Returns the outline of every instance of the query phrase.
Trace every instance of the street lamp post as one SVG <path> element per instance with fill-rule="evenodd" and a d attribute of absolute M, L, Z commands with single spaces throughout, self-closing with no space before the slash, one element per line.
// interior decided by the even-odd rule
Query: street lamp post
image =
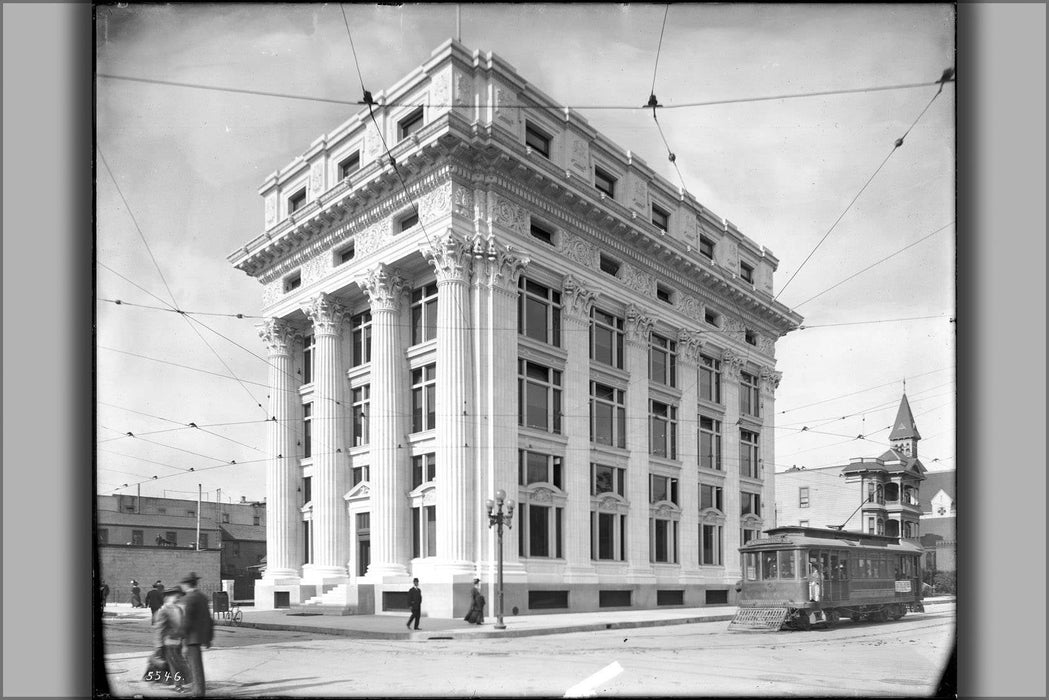
<path fill-rule="evenodd" d="M 489 522 L 489 527 L 496 526 L 497 530 L 497 592 L 498 600 L 496 629 L 505 629 L 506 626 L 503 621 L 503 605 L 504 601 L 503 582 L 503 527 L 512 528 L 512 521 L 515 504 L 514 499 L 506 500 L 506 492 L 500 489 L 495 492 L 495 500 L 487 499 L 486 505 Z M 504 502 L 506 509 L 504 513 Z"/>

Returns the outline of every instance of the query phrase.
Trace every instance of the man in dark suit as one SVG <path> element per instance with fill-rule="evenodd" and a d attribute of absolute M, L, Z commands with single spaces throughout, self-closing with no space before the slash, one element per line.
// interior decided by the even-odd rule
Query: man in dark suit
<path fill-rule="evenodd" d="M 414 620 L 414 630 L 419 630 L 419 623 L 421 615 L 421 607 L 422 595 L 419 586 L 419 581 L 416 577 L 413 581 L 413 585 L 408 592 L 408 601 L 411 612 L 407 625 L 410 629 Z"/>
<path fill-rule="evenodd" d="M 164 591 L 163 586 L 160 581 L 157 581 L 152 588 L 146 593 L 145 600 L 145 605 L 151 610 L 153 622 L 156 620 L 157 612 L 164 603 Z"/>
<path fill-rule="evenodd" d="M 196 697 L 205 697 L 205 678 L 200 646 L 210 648 L 213 636 L 213 623 L 206 596 L 197 587 L 199 579 L 195 572 L 191 572 L 179 584 L 185 594 L 182 603 L 185 609 L 185 616 L 183 632 L 183 640 L 186 652 L 185 657 L 190 669 L 191 683 L 191 694 Z"/>

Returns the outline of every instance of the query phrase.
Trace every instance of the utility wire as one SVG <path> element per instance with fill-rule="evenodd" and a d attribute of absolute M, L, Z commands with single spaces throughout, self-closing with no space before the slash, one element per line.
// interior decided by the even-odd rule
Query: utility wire
<path fill-rule="evenodd" d="M 892 381 L 826 399 L 788 409 L 777 411 L 781 415 L 787 413 L 838 400 L 852 396 L 899 383 L 899 378 Z M 944 367 L 919 374 L 909 377 L 913 379 L 936 373 L 955 369 L 955 366 Z"/>
<path fill-rule="evenodd" d="M 235 377 L 230 376 L 196 367 L 182 364 L 132 352 L 101 345 L 95 346 L 100 349 L 128 355 L 156 362 L 186 369 L 207 374 L 226 379 L 238 381 L 242 381 L 264 387 L 268 387 L 268 384 L 247 380 L 239 380 Z"/>
<path fill-rule="evenodd" d="M 661 47 L 665 29 L 667 18 L 669 11 L 670 3 L 667 3 L 662 24 L 653 71 L 653 75 L 650 93 L 654 95 L 659 59 L 661 51 Z"/>
<path fill-rule="evenodd" d="M 263 319 L 266 317 L 239 313 L 229 313 L 188 311 L 150 305 L 139 304 L 118 299 L 109 299 L 100 297 L 96 297 L 96 301 L 147 309 L 158 310 L 171 313 L 186 314 L 201 316 L 210 316 L 227 317 L 239 319 Z"/>
<path fill-rule="evenodd" d="M 101 262 L 96 260 L 96 263 L 101 267 L 109 271 L 118 276 L 163 304 L 167 307 L 167 310 L 181 313 L 170 304 L 153 293 L 112 268 Z"/>
<path fill-rule="evenodd" d="M 875 324 L 884 323 L 934 319 L 949 318 L 954 322 L 954 317 L 942 314 L 940 315 L 886 319 L 848 322 L 807 325 L 799 326 L 799 330 L 855 325 Z"/>

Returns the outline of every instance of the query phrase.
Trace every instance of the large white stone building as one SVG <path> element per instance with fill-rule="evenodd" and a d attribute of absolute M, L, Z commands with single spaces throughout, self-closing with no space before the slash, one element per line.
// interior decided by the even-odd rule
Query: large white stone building
<path fill-rule="evenodd" d="M 739 573 L 740 540 L 774 524 L 774 342 L 802 318 L 772 299 L 777 258 L 657 174 L 635 155 L 606 139 L 572 109 L 560 108 L 501 59 L 448 41 L 426 63 L 375 99 L 374 122 L 367 108 L 315 142 L 299 157 L 264 181 L 265 229 L 228 260 L 262 283 L 266 322 L 260 329 L 271 360 L 267 569 L 255 592 L 257 608 L 320 604 L 360 612 L 401 608 L 412 576 L 422 579 L 425 615 L 464 615 L 473 576 L 482 577 L 492 615 L 497 552 L 483 503 L 499 488 L 519 503 L 504 547 L 507 613 L 730 602 Z"/>

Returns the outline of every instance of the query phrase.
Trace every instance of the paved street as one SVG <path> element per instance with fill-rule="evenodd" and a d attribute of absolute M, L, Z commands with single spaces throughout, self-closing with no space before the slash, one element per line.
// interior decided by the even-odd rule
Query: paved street
<path fill-rule="evenodd" d="M 355 640 L 290 632 L 218 627 L 215 647 L 205 653 L 209 695 L 234 697 L 281 696 L 562 695 L 605 669 L 592 691 L 596 695 L 799 695 L 910 696 L 931 694 L 950 651 L 955 631 L 954 606 L 934 606 L 925 614 L 913 614 L 892 623 L 843 623 L 834 629 L 815 629 L 805 632 L 727 632 L 727 622 L 721 622 L 498 639 Z M 107 668 L 114 695 L 175 696 L 172 691 L 141 682 L 149 641 L 146 620 L 107 620 L 105 626 Z"/>

